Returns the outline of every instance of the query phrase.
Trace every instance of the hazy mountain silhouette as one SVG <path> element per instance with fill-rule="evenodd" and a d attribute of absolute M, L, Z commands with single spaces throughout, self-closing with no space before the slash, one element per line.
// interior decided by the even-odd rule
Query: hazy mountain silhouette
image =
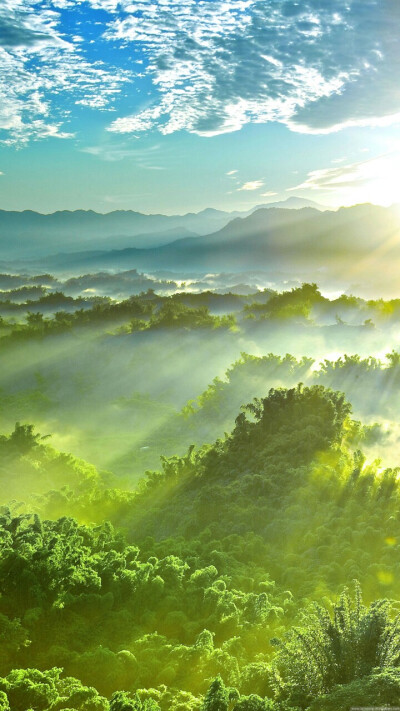
<path fill-rule="evenodd" d="M 397 238 L 400 227 L 400 217 L 397 209 L 379 207 L 366 204 L 342 209 L 335 212 L 320 212 L 314 209 L 289 210 L 272 208 L 258 210 L 244 218 L 236 218 L 218 232 L 201 237 L 180 239 L 157 248 L 81 252 L 72 254 L 60 254 L 45 258 L 36 263 L 36 268 L 58 271 L 89 271 L 99 269 L 158 269 L 189 270 L 197 272 L 231 272 L 255 269 L 271 271 L 282 270 L 294 274 L 300 269 L 319 270 L 342 276 L 346 273 L 363 274 L 369 270 L 394 269 L 400 256 L 400 242 Z"/>
<path fill-rule="evenodd" d="M 59 251 L 70 252 L 92 249 L 150 248 L 166 244 L 183 237 L 211 234 L 225 227 L 236 216 L 244 217 L 252 213 L 256 208 L 243 212 L 226 212 L 209 208 L 198 213 L 170 216 L 159 214 L 144 214 L 132 211 L 115 211 L 104 214 L 84 210 L 70 211 L 61 211 L 50 214 L 43 214 L 31 211 L 15 212 L 0 210 L 0 253 L 3 259 L 13 259 L 18 255 L 26 258 L 55 253 Z M 268 205 L 262 207 L 283 207 L 293 209 L 309 205 L 309 201 L 305 201 L 300 198 L 291 197 L 285 202 Z"/>
<path fill-rule="evenodd" d="M 303 198 L 301 198 L 294 196 L 292 196 L 283 201 L 281 201 L 257 205 L 250 212 L 263 208 L 297 209 L 301 209 L 306 207 L 310 207 L 320 211 L 325 211 L 331 209 L 327 207 L 314 201 Z"/>

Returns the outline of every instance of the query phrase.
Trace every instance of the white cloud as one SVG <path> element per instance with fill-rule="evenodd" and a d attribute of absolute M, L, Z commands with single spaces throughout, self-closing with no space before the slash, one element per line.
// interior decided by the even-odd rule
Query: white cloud
<path fill-rule="evenodd" d="M 396 38 L 400 30 L 400 3 L 396 0 L 337 0 L 333 3 L 305 0 L 300 3 L 284 0 L 156 0 L 132 3 L 120 0 L 125 14 L 115 13 L 106 33 L 107 39 L 142 47 L 147 59 L 147 70 L 157 91 L 152 108 L 115 121 L 109 127 L 110 131 L 124 132 L 146 130 L 153 126 L 165 134 L 184 129 L 202 135 L 211 136 L 236 130 L 250 122 L 280 121 L 299 132 L 323 133 L 354 125 L 369 125 L 396 121 L 400 112 L 400 91 L 397 79 L 400 72 L 400 49 Z M 98 6 L 102 0 L 90 0 Z"/>
<path fill-rule="evenodd" d="M 289 189 L 289 191 L 318 191 L 327 195 L 331 193 L 343 204 L 353 204 L 357 202 L 373 202 L 379 204 L 388 205 L 395 202 L 400 202 L 400 193 L 398 177 L 400 173 L 400 150 L 395 151 L 378 156 L 368 160 L 344 165 L 311 171 L 303 182 Z"/>
<path fill-rule="evenodd" d="M 236 169 L 232 170 L 231 170 L 227 172 L 226 171 L 226 175 L 231 177 L 236 175 L 238 172 L 238 170 Z"/>
<path fill-rule="evenodd" d="M 131 145 L 118 142 L 118 145 L 107 144 L 103 144 L 99 146 L 89 146 L 82 149 L 82 152 L 86 153 L 107 162 L 115 162 L 127 159 L 133 160 L 138 167 L 149 170 L 164 170 L 164 167 L 154 163 L 155 159 L 158 159 L 159 145 L 154 144 L 145 148 L 136 148 Z"/>
<path fill-rule="evenodd" d="M 261 194 L 262 197 L 272 197 L 278 195 L 278 192 L 268 191 Z"/>
<path fill-rule="evenodd" d="M 155 121 L 160 117 L 161 113 L 160 107 L 156 107 L 154 108 L 146 109 L 136 116 L 115 119 L 112 125 L 112 131 L 116 133 L 128 133 L 145 131 L 151 129 Z"/>
<path fill-rule="evenodd" d="M 254 191 L 259 189 L 264 185 L 263 181 L 259 180 L 255 180 L 253 181 L 249 181 L 245 183 L 237 190 L 241 191 Z"/>
<path fill-rule="evenodd" d="M 25 145 L 29 140 L 48 137 L 69 138 L 74 133 L 63 127 L 69 111 L 65 105 L 61 108 L 60 96 L 64 94 L 68 97 L 72 106 L 79 104 L 100 109 L 111 107 L 114 96 L 119 94 L 121 85 L 128 79 L 128 74 L 120 70 L 111 71 L 98 62 L 92 63 L 86 60 L 79 47 L 64 38 L 59 28 L 60 17 L 57 11 L 39 5 L 33 0 L 3 0 L 0 10 L 0 141 L 9 145 Z M 58 0 L 52 7 L 67 8 L 72 4 Z"/>
<path fill-rule="evenodd" d="M 35 121 L 46 122 L 59 137 L 71 133 L 63 124 L 65 117 L 65 101 L 60 101 L 59 96 L 70 97 L 71 106 L 85 106 L 96 110 L 119 109 L 108 129 L 116 134 L 137 133 L 158 129 L 163 135 L 184 130 L 204 136 L 212 136 L 237 130 L 248 123 L 281 122 L 298 132 L 327 133 L 349 126 L 380 126 L 400 121 L 400 51 L 398 39 L 400 32 L 400 3 L 396 0 L 300 0 L 134 0 L 0 0 L 0 137 L 20 144 L 41 134 Z M 110 65 L 109 57 L 115 55 L 117 65 L 127 46 L 130 51 L 132 68 L 140 62 L 147 92 L 143 109 L 135 109 L 134 90 L 126 97 L 132 108 L 121 114 L 118 101 L 122 86 L 129 80 L 143 81 L 138 75 Z M 83 8 L 86 12 L 102 10 L 107 13 L 102 36 L 93 38 L 85 33 L 86 13 L 78 31 L 62 18 Z M 106 63 L 87 59 L 87 48 L 106 58 Z M 93 19 L 93 27 L 102 28 L 97 15 Z M 101 55 L 106 42 L 109 48 Z"/>

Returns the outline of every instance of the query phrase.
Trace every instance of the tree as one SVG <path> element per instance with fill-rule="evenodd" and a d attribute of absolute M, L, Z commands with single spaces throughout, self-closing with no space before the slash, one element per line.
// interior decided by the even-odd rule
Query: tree
<path fill-rule="evenodd" d="M 349 711 L 354 708 L 358 707 L 390 708 L 398 705 L 400 697 L 400 674 L 399 670 L 387 670 L 364 679 L 358 679 L 349 684 L 336 686 L 331 693 L 320 697 L 310 704 L 309 711 Z"/>
<path fill-rule="evenodd" d="M 241 696 L 240 698 L 234 706 L 232 711 L 273 711 L 276 707 L 273 701 L 268 699 L 262 699 L 261 697 L 254 694 L 247 696 Z"/>
<path fill-rule="evenodd" d="M 391 602 L 386 599 L 375 601 L 368 608 L 363 604 L 360 585 L 356 582 L 353 600 L 347 589 L 343 591 L 331 614 L 325 607 L 316 604 L 313 611 L 307 616 L 301 629 L 294 629 L 288 634 L 289 639 L 282 647 L 278 658 L 277 665 L 284 681 L 280 694 L 282 698 L 302 708 L 307 708 L 313 701 L 333 691 L 337 686 L 344 687 L 360 681 L 360 686 L 371 682 L 371 677 L 380 672 L 388 671 L 400 665 L 400 616 L 391 619 Z"/>
<path fill-rule="evenodd" d="M 24 454 L 28 452 L 39 444 L 39 442 L 50 435 L 44 436 L 34 433 L 34 425 L 30 424 L 21 424 L 17 422 L 13 431 L 9 438 L 9 442 L 17 448 L 20 452 Z"/>
<path fill-rule="evenodd" d="M 28 312 L 26 319 L 28 325 L 36 330 L 43 330 L 44 325 L 44 321 L 43 314 L 39 312 L 33 313 L 32 312 Z"/>
<path fill-rule="evenodd" d="M 231 700 L 234 700 L 238 698 L 238 692 L 234 689 L 226 687 L 220 675 L 218 675 L 212 683 L 209 688 L 204 699 L 202 707 L 202 711 L 228 711 Z"/>
<path fill-rule="evenodd" d="M 110 702 L 110 711 L 160 711 L 159 705 L 152 699 L 147 699 L 142 702 L 137 694 L 132 695 L 124 691 L 117 691 L 112 696 Z"/>

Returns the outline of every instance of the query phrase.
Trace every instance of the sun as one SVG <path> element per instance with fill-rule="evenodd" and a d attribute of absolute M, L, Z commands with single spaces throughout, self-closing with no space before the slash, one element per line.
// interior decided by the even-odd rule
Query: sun
<path fill-rule="evenodd" d="M 355 165 L 353 173 L 348 173 L 347 180 L 349 181 L 348 190 L 356 199 L 352 200 L 353 204 L 356 202 L 369 202 L 380 205 L 389 206 L 400 201 L 400 191 L 399 187 L 400 169 L 400 151 L 396 150 L 379 156 Z"/>

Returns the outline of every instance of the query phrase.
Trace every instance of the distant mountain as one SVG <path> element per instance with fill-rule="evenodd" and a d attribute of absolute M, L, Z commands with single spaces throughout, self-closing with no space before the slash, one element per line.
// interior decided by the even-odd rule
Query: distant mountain
<path fill-rule="evenodd" d="M 0 210 L 0 259 L 11 259 L 21 255 L 25 258 L 38 257 L 59 252 L 70 252 L 98 249 L 148 248 L 157 247 L 184 237 L 204 235 L 216 232 L 224 227 L 234 218 L 239 216 L 244 217 L 252 213 L 256 208 L 243 212 L 226 212 L 210 208 L 197 213 L 189 213 L 182 215 L 145 214 L 132 211 L 115 211 L 104 214 L 84 210 L 70 211 L 61 211 L 50 214 L 42 214 L 31 211 L 13 212 Z M 275 206 L 294 209 L 309 206 L 308 201 L 293 197 L 284 202 L 263 206 L 268 209 Z"/>
<path fill-rule="evenodd" d="M 295 196 L 291 196 L 285 200 L 276 202 L 257 205 L 251 212 L 263 208 L 270 208 L 293 209 L 300 209 L 308 207 L 321 211 L 331 210 L 332 209 L 325 206 L 314 201 L 301 198 Z"/>
<path fill-rule="evenodd" d="M 96 240 L 96 247 L 103 249 L 123 249 L 133 245 L 137 248 L 150 248 L 155 247 L 188 237 L 193 238 L 200 237 L 199 233 L 187 229 L 183 227 L 176 227 L 164 231 L 136 234 L 132 236 L 116 235 L 104 237 Z"/>
<path fill-rule="evenodd" d="M 123 270 L 135 268 L 149 270 L 161 269 L 165 270 L 201 272 L 236 272 L 255 269 L 262 269 L 269 272 L 283 271 L 293 274 L 306 270 L 317 275 L 317 271 L 342 277 L 347 274 L 353 279 L 381 270 L 388 275 L 391 269 L 397 273 L 400 256 L 400 240 L 392 238 L 400 231 L 400 217 L 395 209 L 379 207 L 366 204 L 342 209 L 335 212 L 320 212 L 311 208 L 296 210 L 278 208 L 260 209 L 245 218 L 236 218 L 218 232 L 201 237 L 180 239 L 172 243 L 151 249 L 132 249 L 82 252 L 73 254 L 60 254 L 43 259 L 33 265 L 38 270 L 80 273 L 102 269 Z"/>
<path fill-rule="evenodd" d="M 149 215 L 131 211 L 116 211 L 105 214 L 82 210 L 57 212 L 47 215 L 31 211 L 11 212 L 0 210 L 0 255 L 1 259 L 14 258 L 17 254 L 29 257 L 54 253 L 61 250 L 67 252 L 102 247 L 106 248 L 141 247 L 154 247 L 189 235 L 206 234 L 219 229 L 232 219 L 232 214 L 215 211 L 181 216 Z"/>

